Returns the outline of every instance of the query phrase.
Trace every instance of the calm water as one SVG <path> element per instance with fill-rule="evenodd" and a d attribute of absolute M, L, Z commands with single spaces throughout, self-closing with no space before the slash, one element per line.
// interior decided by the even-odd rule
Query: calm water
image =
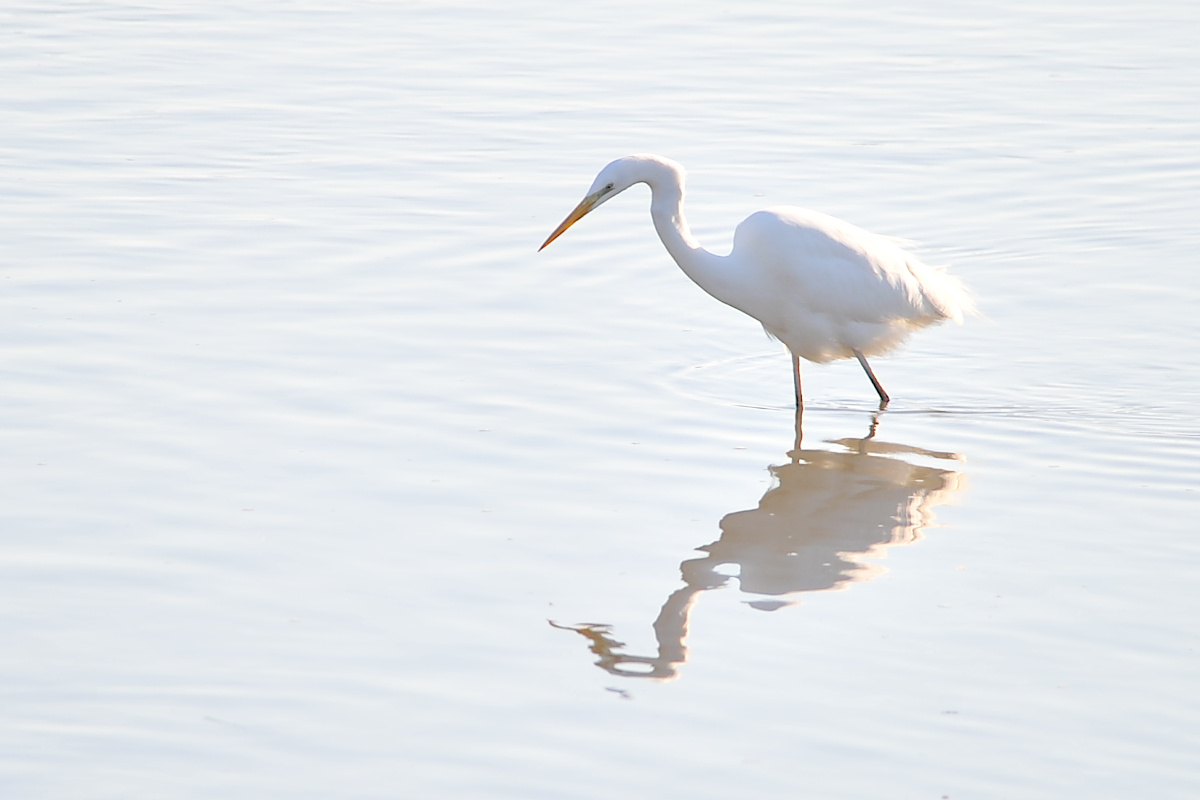
<path fill-rule="evenodd" d="M 29 4 L 0 10 L 0 641 L 0 784 L 6 797 L 71 798 L 1064 798 L 1191 798 L 1200 794 L 1200 421 L 1200 202 L 1200 10 L 1187 4 L 852 5 L 782 12 L 776 4 L 339 4 Z M 750 320 L 710 299 L 681 275 L 654 237 L 643 189 L 612 202 L 539 255 L 535 250 L 612 157 L 658 151 L 690 167 L 689 216 L 699 239 L 722 252 L 742 216 L 773 203 L 803 204 L 915 242 L 927 261 L 950 264 L 976 291 L 983 317 L 924 334 L 874 366 L 895 400 L 879 418 L 857 364 L 809 365 L 801 446 L 797 450 L 787 356 Z"/>

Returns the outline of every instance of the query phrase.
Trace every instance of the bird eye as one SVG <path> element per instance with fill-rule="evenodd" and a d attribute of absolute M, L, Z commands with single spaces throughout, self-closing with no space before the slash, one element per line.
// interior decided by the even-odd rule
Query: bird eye
<path fill-rule="evenodd" d="M 608 192 L 612 191 L 614 187 L 614 184 L 610 182 L 605 187 L 605 191 Z"/>

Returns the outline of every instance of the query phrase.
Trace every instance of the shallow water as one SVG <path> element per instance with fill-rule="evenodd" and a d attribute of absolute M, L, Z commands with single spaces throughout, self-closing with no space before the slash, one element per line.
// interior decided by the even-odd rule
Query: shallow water
<path fill-rule="evenodd" d="M 1200 484 L 1198 211 L 1200 118 L 1196 10 L 1180 5 L 845 6 L 792 12 L 757 3 L 656 9 L 640 5 L 260 4 L 31 5 L 2 11 L 0 355 L 1 685 L 0 782 L 11 797 L 471 797 L 1192 798 L 1200 791 L 1197 649 Z M 690 167 L 688 216 L 700 241 L 723 252 L 737 221 L 760 206 L 797 202 L 915 242 L 926 261 L 949 264 L 976 291 L 983 317 L 924 333 L 874 367 L 895 400 L 880 416 L 857 364 L 808 365 L 802 440 L 797 450 L 788 359 L 757 325 L 688 283 L 655 240 L 642 189 L 607 205 L 540 254 L 534 251 L 612 157 L 658 151 Z"/>

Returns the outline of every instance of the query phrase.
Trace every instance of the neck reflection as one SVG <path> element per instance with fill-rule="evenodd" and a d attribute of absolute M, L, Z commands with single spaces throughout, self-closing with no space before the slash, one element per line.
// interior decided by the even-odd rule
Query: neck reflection
<path fill-rule="evenodd" d="M 964 460 L 960 455 L 874 440 L 879 414 L 873 416 L 867 436 L 827 441 L 830 449 L 801 447 L 800 415 L 797 419 L 795 449 L 790 452 L 790 463 L 769 468 L 775 480 L 756 508 L 727 514 L 720 522 L 721 538 L 696 549 L 707 555 L 680 563 L 684 586 L 669 595 L 653 625 L 658 647 L 656 655 L 629 654 L 607 624 L 551 625 L 576 632 L 588 639 L 598 666 L 615 675 L 664 680 L 674 678 L 687 656 L 686 640 L 691 610 L 702 592 L 724 586 L 735 576 L 742 592 L 760 596 L 748 605 L 769 612 L 795 603 L 799 593 L 838 590 L 872 579 L 886 570 L 875 562 L 889 546 L 914 543 L 933 520 L 932 510 L 960 489 L 962 478 L 960 472 L 904 461 L 915 456 L 939 460 Z"/>

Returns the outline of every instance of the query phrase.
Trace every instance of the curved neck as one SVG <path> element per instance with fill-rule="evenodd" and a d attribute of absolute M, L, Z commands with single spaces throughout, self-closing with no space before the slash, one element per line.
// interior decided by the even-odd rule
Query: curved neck
<path fill-rule="evenodd" d="M 730 281 L 726 258 L 707 251 L 693 237 L 683 213 L 684 190 L 682 169 L 672 163 L 656 162 L 657 170 L 645 180 L 652 192 L 651 215 L 656 231 L 668 252 L 687 276 L 708 293 L 720 301 L 734 306 L 738 286 Z"/>

